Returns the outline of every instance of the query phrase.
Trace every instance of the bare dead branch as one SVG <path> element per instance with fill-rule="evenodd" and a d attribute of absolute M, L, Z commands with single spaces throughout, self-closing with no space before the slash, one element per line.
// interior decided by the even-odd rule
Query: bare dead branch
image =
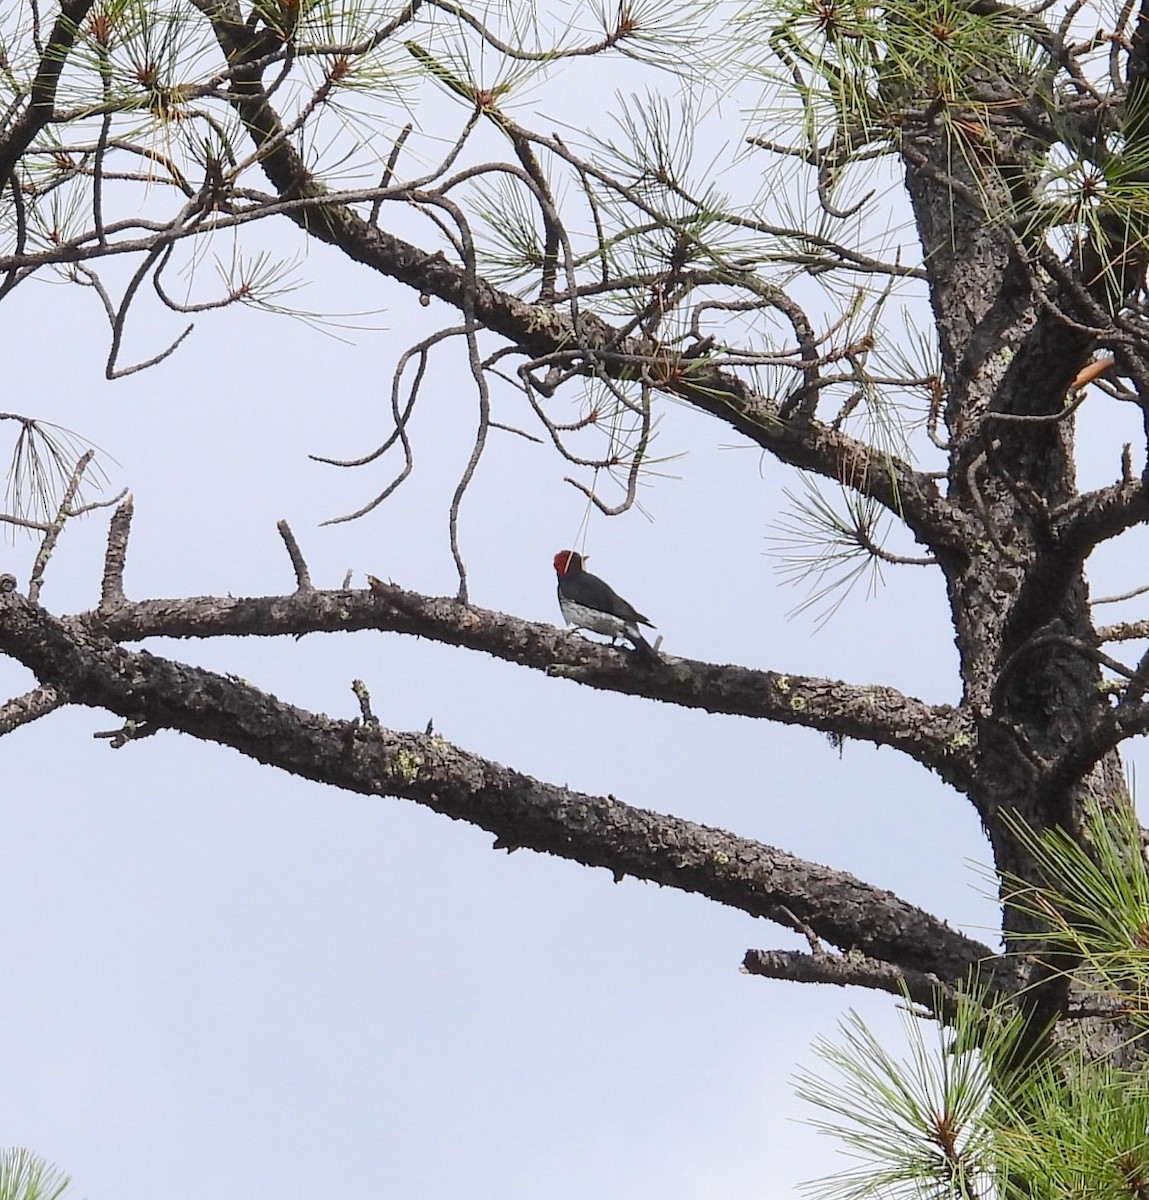
<path fill-rule="evenodd" d="M 164 350 L 149 358 L 135 363 L 127 367 L 116 366 L 123 332 L 124 323 L 131 300 L 131 295 L 126 295 L 117 313 L 117 320 L 113 330 L 113 340 L 105 370 L 106 377 L 110 380 L 122 378 L 157 365 L 173 354 L 194 329 L 194 324 L 189 324 Z"/>
<path fill-rule="evenodd" d="M 466 339 L 468 365 L 477 390 L 478 402 L 478 421 L 472 450 L 451 499 L 448 518 L 449 541 L 459 580 L 457 598 L 462 604 L 468 601 L 467 573 L 459 542 L 458 525 L 462 500 L 473 478 L 485 448 L 489 431 L 490 403 L 489 390 L 477 339 L 480 326 L 475 313 L 475 294 L 479 283 L 475 267 L 476 260 L 471 232 L 462 210 L 456 205 L 441 198 L 437 201 L 446 207 L 456 224 L 464 251 L 464 260 L 467 265 L 467 283 L 462 296 L 462 310 L 465 318 L 464 333 Z"/>
<path fill-rule="evenodd" d="M 359 703 L 362 720 L 365 726 L 378 727 L 380 723 L 374 714 L 371 705 L 370 693 L 364 681 L 355 678 L 352 682 L 351 688 Z"/>
<path fill-rule="evenodd" d="M 630 655 L 555 628 L 442 597 L 428 597 L 373 578 L 371 591 L 322 591 L 264 598 L 206 597 L 128 602 L 107 613 L 99 610 L 79 618 L 86 629 L 122 641 L 139 641 L 155 637 L 296 636 L 308 633 L 374 629 L 419 636 L 467 648 L 596 688 L 688 707 L 773 720 L 894 747 L 935 770 L 959 790 L 968 786 L 971 764 L 966 755 L 977 739 L 967 715 L 947 705 L 933 706 L 884 686 L 855 684 L 663 656 L 662 666 L 636 672 Z"/>
<path fill-rule="evenodd" d="M 354 520 L 372 510 L 385 500 L 410 476 L 414 465 L 413 449 L 407 428 L 427 370 L 430 350 L 444 339 L 465 334 L 465 326 L 454 326 L 440 330 L 405 350 L 400 356 L 392 375 L 390 394 L 393 430 L 381 444 L 368 454 L 355 459 L 345 460 L 315 455 L 310 456 L 313 461 L 348 468 L 365 465 L 379 458 L 398 441 L 402 447 L 405 461 L 399 471 L 373 499 L 354 512 L 330 519 L 322 524 L 336 524 Z M 400 389 L 403 376 L 412 358 L 418 359 L 405 404 L 400 405 Z"/>
<path fill-rule="evenodd" d="M 28 272 L 17 265 L 24 256 L 26 251 L 28 231 L 28 214 L 20 182 L 14 175 L 8 180 L 7 187 L 11 194 L 16 233 L 13 248 L 13 263 L 6 268 L 4 281 L 0 286 L 0 300 L 4 299 L 22 279 L 27 277 Z M 0 188 L 0 196 L 4 189 Z"/>
<path fill-rule="evenodd" d="M 809 947 L 811 956 L 815 958 L 825 958 L 830 956 L 813 929 L 798 917 L 785 906 L 780 906 L 778 915 L 785 920 L 794 930 L 801 933 L 806 940 Z"/>
<path fill-rule="evenodd" d="M 1107 755 L 1131 737 L 1143 735 L 1149 731 L 1149 703 L 1123 702 L 1113 708 L 1101 709 L 1095 719 L 1089 723 L 1051 766 L 1046 776 L 1046 782 L 1052 793 L 1069 788 Z"/>
<path fill-rule="evenodd" d="M 12 525 L 19 528 L 23 528 L 40 532 L 47 532 L 50 527 L 48 522 L 42 522 L 20 517 L 10 514 L 0 513 L 0 522 Z"/>
<path fill-rule="evenodd" d="M 149 723 L 145 720 L 129 717 L 119 729 L 93 732 L 92 738 L 108 741 L 111 749 L 118 750 L 133 742 L 152 736 L 160 732 L 160 727 Z"/>
<path fill-rule="evenodd" d="M 71 703 L 107 709 L 148 729 L 169 728 L 233 748 L 259 762 L 356 793 L 402 797 L 491 831 L 502 841 L 692 892 L 769 920 L 784 908 L 831 944 L 950 980 L 958 979 L 993 952 L 921 910 L 846 873 L 801 860 L 778 849 L 713 828 L 548 784 L 461 750 L 438 736 L 370 728 L 298 709 L 242 681 L 151 654 L 134 653 L 105 638 L 86 633 L 78 623 L 63 623 L 14 591 L 0 595 L 0 648 L 44 679 L 66 680 Z"/>
<path fill-rule="evenodd" d="M 1076 497 L 1050 514 L 1052 531 L 1062 552 L 1082 562 L 1090 551 L 1102 542 L 1117 536 L 1134 525 L 1149 518 L 1149 494 L 1142 479 L 1123 480 Z"/>
<path fill-rule="evenodd" d="M 117 505 L 122 501 L 127 494 L 127 489 L 123 488 L 115 495 L 99 500 L 94 500 L 71 508 L 68 514 L 69 518 L 85 515 L 91 512 Z"/>
<path fill-rule="evenodd" d="M 129 496 L 117 509 L 110 520 L 101 590 L 100 611 L 114 608 L 125 601 L 123 577 L 134 506 L 133 498 Z"/>
<path fill-rule="evenodd" d="M 1073 399 L 1059 411 L 1047 414 L 1022 414 L 1001 412 L 992 410 L 985 414 L 984 420 L 1004 423 L 1025 424 L 1048 424 L 1060 422 L 1073 415 L 1084 402 L 1088 395 L 1083 390 L 1076 393 Z"/>
<path fill-rule="evenodd" d="M 408 122 L 402 129 L 396 138 L 386 164 L 379 185 L 381 190 L 388 189 L 392 182 L 396 166 L 403 147 L 414 128 L 413 123 Z M 378 225 L 379 216 L 382 202 L 381 197 L 373 200 L 368 220 L 370 225 Z"/>
<path fill-rule="evenodd" d="M 829 984 L 844 987 L 852 986 L 882 991 L 898 996 L 908 994 L 912 1000 L 932 1010 L 939 990 L 963 981 L 952 977 L 944 980 L 934 973 L 907 969 L 894 963 L 856 953 L 836 955 L 779 950 L 747 950 L 742 965 L 746 973 L 770 978 L 807 983 Z"/>

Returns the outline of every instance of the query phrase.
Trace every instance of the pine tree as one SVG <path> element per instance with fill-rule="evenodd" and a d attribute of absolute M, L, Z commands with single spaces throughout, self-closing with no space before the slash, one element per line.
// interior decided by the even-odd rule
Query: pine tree
<path fill-rule="evenodd" d="M 316 590 L 291 530 L 282 527 L 299 586 L 289 597 L 128 600 L 122 583 L 133 507 L 124 500 L 111 519 L 101 601 L 92 612 L 62 617 L 38 603 L 43 571 L 95 468 L 87 445 L 54 432 L 45 413 L 17 416 L 9 521 L 43 535 L 30 583 L 2 579 L 0 650 L 34 671 L 40 685 L 0 707 L 0 733 L 72 704 L 106 709 L 124 720 L 114 744 L 173 729 L 347 791 L 402 796 L 495 833 L 498 845 L 540 850 L 692 892 L 804 932 L 812 953 L 751 952 L 745 966 L 758 974 L 901 991 L 927 1007 L 974 975 L 997 996 L 1017 996 L 1025 1058 L 1055 1053 L 1068 1028 L 1125 1070 L 1134 1032 L 1122 1013 L 1080 1014 L 1081 945 L 1066 943 L 1053 963 L 1032 944 L 1073 912 L 1003 906 L 1004 956 L 882 889 L 736 835 L 529 777 L 428 734 L 383 729 L 362 686 L 359 722 L 302 711 L 240 679 L 125 646 L 157 639 L 391 630 L 477 650 L 598 689 L 809 728 L 896 749 L 939 776 L 977 810 L 1001 881 L 1038 885 L 1042 859 L 1028 830 L 1089 847 L 1088 812 L 1130 813 L 1119 747 L 1149 730 L 1149 655 L 1121 650 L 1149 634 L 1145 621 L 1100 625 L 1085 577 L 1090 556 L 1149 516 L 1145 445 L 1112 449 L 1112 482 L 1080 492 L 1074 434 L 1082 410 L 1109 401 L 1149 412 L 1149 324 L 1144 293 L 1149 213 L 1149 1 L 1113 12 L 978 0 L 786 0 L 748 5 L 624 3 L 599 9 L 593 31 L 581 3 L 530 14 L 524 7 L 281 0 L 69 0 L 8 13 L 0 62 L 1 299 L 15 304 L 23 281 L 50 273 L 93 291 L 110 325 L 108 378 L 155 366 L 185 351 L 184 335 L 139 362 L 125 363 L 122 339 L 146 296 L 180 313 L 247 303 L 286 311 L 286 270 L 253 242 L 213 293 L 200 270 L 185 294 L 174 283 L 209 235 L 276 224 L 451 312 L 437 331 L 398 354 L 391 382 L 393 431 L 404 465 L 353 517 L 382 504 L 412 471 L 411 426 L 431 349 L 456 343 L 472 377 L 479 433 L 446 519 L 459 582 L 456 598 L 429 597 L 376 578 L 368 589 Z M 832 606 L 848 583 L 883 565 L 933 571 L 944 581 L 958 654 L 958 703 L 933 704 L 891 688 L 660 656 L 653 662 L 470 604 L 457 517 L 504 410 L 526 411 L 598 510 L 624 513 L 657 465 L 653 437 L 660 405 L 685 404 L 804 479 L 790 532 L 792 569 L 815 579 L 815 601 Z M 618 105 L 616 134 L 556 134 L 523 113 L 531 92 L 591 57 L 668 86 Z M 704 102 L 707 87 L 760 86 L 767 97 L 740 138 L 746 194 L 723 195 L 689 138 L 699 115 L 670 102 L 687 80 Z M 444 142 L 400 123 L 403 88 L 433 92 L 456 116 Z M 891 180 L 904 188 L 915 231 L 898 245 L 881 230 L 875 189 Z"/>

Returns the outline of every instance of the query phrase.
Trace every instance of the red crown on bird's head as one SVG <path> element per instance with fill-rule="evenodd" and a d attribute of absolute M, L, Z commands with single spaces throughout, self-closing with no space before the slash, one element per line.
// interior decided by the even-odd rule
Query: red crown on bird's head
<path fill-rule="evenodd" d="M 583 565 L 583 556 L 572 550 L 562 550 L 555 555 L 553 562 L 554 568 L 560 577 L 564 576 L 571 570 L 580 570 Z"/>

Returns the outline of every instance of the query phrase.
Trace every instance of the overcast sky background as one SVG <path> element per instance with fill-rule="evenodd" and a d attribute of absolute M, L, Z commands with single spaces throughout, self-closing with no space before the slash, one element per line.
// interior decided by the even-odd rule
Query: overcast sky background
<path fill-rule="evenodd" d="M 833 1166 L 792 1095 L 792 1075 L 850 1005 L 895 1038 L 895 1004 L 883 996 L 751 979 L 737 969 L 747 947 L 803 946 L 791 933 L 691 896 L 530 853 L 492 852 L 491 836 L 403 802 L 350 795 L 265 769 L 227 750 L 166 732 L 116 751 L 92 735 L 118 726 L 106 713 L 69 709 L 0 740 L 0 1144 L 28 1146 L 63 1168 L 88 1200 L 407 1195 L 422 1200 L 781 1197 Z M 66 425 L 103 448 L 112 491 L 128 485 L 137 505 L 125 583 L 131 597 L 288 593 L 295 584 L 275 523 L 289 520 L 320 588 L 369 572 L 431 595 L 455 592 L 445 513 L 475 428 L 474 398 L 458 348 L 436 356 L 414 424 L 416 475 L 365 521 L 319 528 L 372 496 L 384 474 L 317 466 L 307 454 L 362 454 L 389 431 L 389 374 L 399 352 L 450 314 L 280 227 L 260 235 L 301 260 L 302 306 L 324 312 L 377 311 L 373 327 L 335 339 L 292 320 L 235 309 L 197 319 L 197 332 L 160 367 L 111 384 L 102 379 L 108 329 L 93 294 L 45 281 L 23 285 L 0 309 L 8 381 L 3 408 Z M 989 859 L 971 807 L 901 756 L 803 731 L 601 694 L 469 653 L 391 634 L 152 644 L 150 650 L 242 676 L 294 704 L 346 718 L 358 712 L 350 680 L 364 678 L 381 722 L 399 729 L 434 728 L 451 742 L 546 780 L 731 829 L 886 887 L 994 945 L 996 912 L 973 865 Z M 857 591 L 828 625 L 785 616 L 802 594 L 780 586 L 765 542 L 796 478 L 710 420 L 666 403 L 658 451 L 684 455 L 642 497 L 652 517 L 592 518 L 587 545 L 595 569 L 658 624 L 668 654 L 895 686 L 932 702 L 956 700 L 955 659 L 940 575 L 892 570 L 876 599 Z M 575 543 L 586 507 L 551 450 L 499 432 L 465 505 L 461 533 L 474 603 L 557 624 L 552 554 Z M 69 525 L 50 566 L 42 601 L 55 612 L 81 611 L 96 604 L 108 513 Z M 1137 424 L 1092 402 L 1083 415 L 1084 485 L 1109 481 Z M 144 303 L 130 324 L 126 359 L 149 357 L 180 331 L 185 320 Z M 604 59 L 546 95 L 608 98 L 629 79 Z M 1099 592 L 1143 583 L 1128 549 L 1107 551 Z M 0 554 L 25 588 L 35 545 L 19 540 Z M 33 685 L 26 671 L 0 661 L 4 697 Z M 517 400 L 502 391 L 497 415 L 528 425 Z"/>

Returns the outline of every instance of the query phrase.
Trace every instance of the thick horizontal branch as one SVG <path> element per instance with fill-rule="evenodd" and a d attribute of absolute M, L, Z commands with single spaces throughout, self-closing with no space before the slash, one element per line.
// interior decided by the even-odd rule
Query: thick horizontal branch
<path fill-rule="evenodd" d="M 155 637 L 274 636 L 369 629 L 415 635 L 474 650 L 602 690 L 613 691 L 711 712 L 757 717 L 896 748 L 933 770 L 961 791 L 968 784 L 972 726 L 963 713 L 950 706 L 932 706 L 891 689 L 665 656 L 657 663 L 645 667 L 628 651 L 616 650 L 551 626 L 442 597 L 430 597 L 376 581 L 372 591 L 299 591 L 287 596 L 255 598 L 203 597 L 124 602 L 84 615 L 86 628 L 122 642 Z"/>
<path fill-rule="evenodd" d="M 336 720 L 292 706 L 240 680 L 143 652 L 134 652 L 86 630 L 81 621 L 61 622 L 14 591 L 0 594 L 0 650 L 25 664 L 45 684 L 52 682 L 71 703 L 106 709 L 125 719 L 124 743 L 140 733 L 169 728 L 232 748 L 264 764 L 356 793 L 402 797 L 495 834 L 499 847 L 533 849 L 702 895 L 758 917 L 801 922 L 830 944 L 953 981 L 992 951 L 896 896 L 839 872 L 728 832 L 545 783 L 455 747 L 437 736 L 393 731 L 358 721 Z"/>

